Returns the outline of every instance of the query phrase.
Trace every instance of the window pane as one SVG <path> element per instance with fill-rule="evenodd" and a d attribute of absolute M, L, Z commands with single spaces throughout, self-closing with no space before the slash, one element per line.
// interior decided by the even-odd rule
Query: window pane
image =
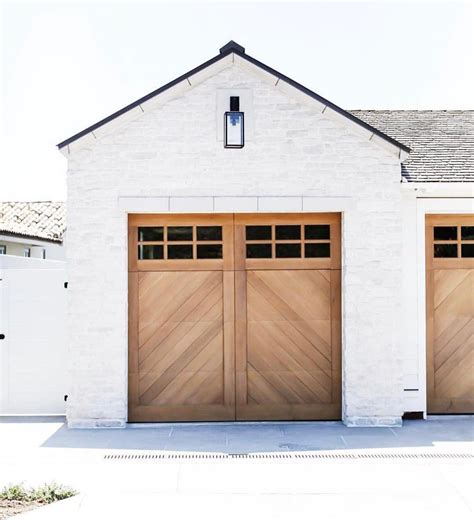
<path fill-rule="evenodd" d="M 222 226 L 197 226 L 197 241 L 218 241 L 222 240 Z"/>
<path fill-rule="evenodd" d="M 330 243 L 305 243 L 305 258 L 330 258 Z"/>
<path fill-rule="evenodd" d="M 168 245 L 168 259 L 193 259 L 193 249 L 192 245 Z"/>
<path fill-rule="evenodd" d="M 138 227 L 139 237 L 139 241 L 163 241 L 163 227 Z"/>
<path fill-rule="evenodd" d="M 461 256 L 465 258 L 470 258 L 474 257 L 474 244 L 462 244 L 461 247 Z"/>
<path fill-rule="evenodd" d="M 434 247 L 434 257 L 437 258 L 456 258 L 457 256 L 457 244 L 435 244 Z"/>
<path fill-rule="evenodd" d="M 474 240 L 474 226 L 462 226 L 461 229 L 461 239 L 464 240 Z"/>
<path fill-rule="evenodd" d="M 301 258 L 301 244 L 276 244 L 276 258 Z"/>
<path fill-rule="evenodd" d="M 305 225 L 305 240 L 312 239 L 316 240 L 319 239 L 330 239 L 330 225 Z"/>
<path fill-rule="evenodd" d="M 276 239 L 282 240 L 301 239 L 301 227 L 298 225 L 276 225 Z"/>
<path fill-rule="evenodd" d="M 222 259 L 222 245 L 218 244 L 219 245 L 210 244 L 206 245 L 197 245 L 197 259 Z"/>
<path fill-rule="evenodd" d="M 246 258 L 272 258 L 272 249 L 271 244 L 247 244 L 246 249 Z"/>
<path fill-rule="evenodd" d="M 184 226 L 173 226 L 167 228 L 168 237 L 168 241 L 192 241 L 193 239 L 192 227 L 190 226 L 182 227 Z"/>
<path fill-rule="evenodd" d="M 457 227 L 455 226 L 435 226 L 434 229 L 434 240 L 457 240 Z"/>
<path fill-rule="evenodd" d="M 142 260 L 153 259 L 163 259 L 163 245 L 138 245 L 138 259 Z"/>
<path fill-rule="evenodd" d="M 271 239 L 271 226 L 246 226 L 246 240 L 267 240 Z"/>

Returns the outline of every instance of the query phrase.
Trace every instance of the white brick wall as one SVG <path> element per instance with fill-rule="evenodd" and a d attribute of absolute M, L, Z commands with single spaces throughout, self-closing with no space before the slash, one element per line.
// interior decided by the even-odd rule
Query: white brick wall
<path fill-rule="evenodd" d="M 91 141 L 69 156 L 68 184 L 69 329 L 71 388 L 68 403 L 68 419 L 71 426 L 123 425 L 127 418 L 127 219 L 123 201 L 130 196 L 134 211 L 152 211 L 155 205 L 177 211 L 229 210 L 246 211 L 257 203 L 259 211 L 270 211 L 275 205 L 288 211 L 305 209 L 317 212 L 319 199 L 323 211 L 328 211 L 325 201 L 344 200 L 346 209 L 343 215 L 343 412 L 347 424 L 398 424 L 402 411 L 402 358 L 399 347 L 401 270 L 400 165 L 396 157 L 344 124 L 322 114 L 319 104 L 303 104 L 251 72 L 236 65 L 230 65 L 202 83 L 164 105 L 141 115 L 96 141 Z M 216 136 L 216 89 L 243 88 L 253 90 L 254 138 L 242 150 L 226 150 Z"/>

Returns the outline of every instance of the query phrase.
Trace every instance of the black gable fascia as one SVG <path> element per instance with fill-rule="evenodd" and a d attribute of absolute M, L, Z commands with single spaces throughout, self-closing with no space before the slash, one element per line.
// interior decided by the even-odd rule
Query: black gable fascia
<path fill-rule="evenodd" d="M 193 75 L 201 71 L 217 62 L 235 51 L 230 50 L 216 56 L 195 68 L 180 76 L 172 81 L 157 89 L 128 105 L 110 115 L 78 133 L 56 145 L 60 149 L 75 141 L 107 123 L 113 120 L 143 103 L 173 87 Z"/>
<path fill-rule="evenodd" d="M 225 54 L 229 52 L 234 52 L 242 54 L 246 53 L 245 52 L 245 48 L 234 41 L 232 40 L 225 45 L 219 49 L 220 54 Z"/>
<path fill-rule="evenodd" d="M 379 130 L 366 123 L 340 107 L 295 81 L 246 54 L 235 53 L 240 55 L 239 56 L 265 71 L 277 77 L 281 81 L 285 82 L 328 107 L 376 135 L 389 142 L 395 146 L 409 153 L 411 151 L 409 147 L 392 138 Z"/>
<path fill-rule="evenodd" d="M 220 54 L 214 57 L 163 86 L 153 91 L 132 103 L 60 143 L 56 146 L 60 149 L 73 142 L 122 115 L 132 109 L 178 84 L 193 75 L 216 63 L 230 54 L 234 53 L 249 62 L 297 89 L 310 97 L 331 108 L 331 109 L 395 146 L 409 153 L 411 151 L 409 147 L 392 138 L 358 118 L 326 99 L 281 73 L 246 54 L 244 47 L 231 40 L 227 44 L 220 48 Z"/>

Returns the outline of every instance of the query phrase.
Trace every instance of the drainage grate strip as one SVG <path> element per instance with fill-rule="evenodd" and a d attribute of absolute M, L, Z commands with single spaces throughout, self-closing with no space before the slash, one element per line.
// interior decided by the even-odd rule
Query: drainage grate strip
<path fill-rule="evenodd" d="M 108 461 L 117 460 L 221 460 L 244 459 L 263 459 L 267 460 L 290 459 L 351 460 L 382 460 L 386 459 L 397 460 L 436 460 L 443 459 L 447 460 L 454 459 L 474 459 L 474 454 L 468 453 L 349 453 L 345 454 L 337 453 L 333 454 L 329 453 L 267 453 L 245 454 L 232 454 L 218 453 L 214 454 L 204 453 L 163 453 L 133 454 L 124 453 L 120 454 L 105 454 L 103 459 Z"/>

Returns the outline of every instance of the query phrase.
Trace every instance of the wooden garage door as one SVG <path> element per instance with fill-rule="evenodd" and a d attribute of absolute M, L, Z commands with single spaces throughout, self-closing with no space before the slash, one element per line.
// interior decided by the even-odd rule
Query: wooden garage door
<path fill-rule="evenodd" d="M 281 215 L 261 214 L 257 215 L 133 215 L 129 217 L 129 421 L 269 419 L 339 419 L 340 412 L 340 216 L 332 214 Z"/>
<path fill-rule="evenodd" d="M 338 215 L 235 215 L 236 339 L 236 417 L 241 420 L 273 419 L 278 420 L 305 419 L 339 419 L 341 394 L 340 370 L 340 220 Z"/>
<path fill-rule="evenodd" d="M 426 230 L 427 287 L 427 357 L 428 413 L 474 413 L 474 216 L 450 215 L 427 215 Z"/>
<path fill-rule="evenodd" d="M 148 216 L 132 215 L 129 221 L 129 421 L 194 420 L 233 420 L 235 416 L 234 323 L 233 226 L 232 216 Z"/>

